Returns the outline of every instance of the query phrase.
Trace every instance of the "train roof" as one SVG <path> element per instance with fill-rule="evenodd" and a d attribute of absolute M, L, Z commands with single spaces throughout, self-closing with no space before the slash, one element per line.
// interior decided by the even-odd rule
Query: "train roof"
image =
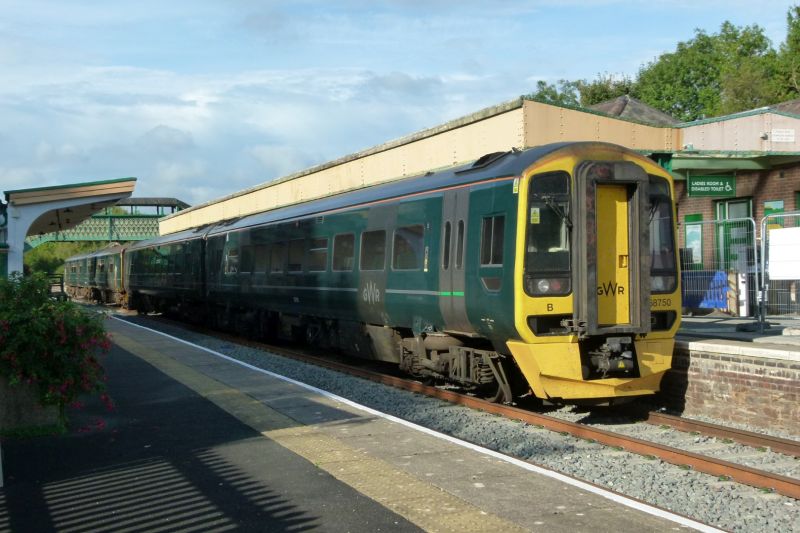
<path fill-rule="evenodd" d="M 85 259 L 91 257 L 97 257 L 106 255 L 110 255 L 118 253 L 126 247 L 118 243 L 112 243 L 100 249 L 75 255 L 67 258 L 64 262 L 68 262 Z"/>
<path fill-rule="evenodd" d="M 480 182 L 491 178 L 517 176 L 541 158 L 562 149 L 584 147 L 588 145 L 603 146 L 632 153 L 636 152 L 617 145 L 594 141 L 588 142 L 565 142 L 549 144 L 527 149 L 487 154 L 473 162 L 437 170 L 387 183 L 367 187 L 293 205 L 202 226 L 130 245 L 128 249 L 133 250 L 221 234 L 263 224 L 295 219 L 320 213 L 351 208 L 367 203 L 409 195 L 436 191 L 440 189 Z"/>
<path fill-rule="evenodd" d="M 194 228 L 155 238 L 136 242 L 125 246 L 126 250 L 134 251 L 134 250 L 147 248 L 155 246 L 201 238 L 205 235 L 209 227 L 207 225 L 206 227 Z"/>
<path fill-rule="evenodd" d="M 209 229 L 208 235 L 224 233 L 256 225 L 285 220 L 336 210 L 346 209 L 367 203 L 409 195 L 430 192 L 440 189 L 473 183 L 496 177 L 516 176 L 543 156 L 575 143 L 556 143 L 523 150 L 513 150 L 488 154 L 470 163 L 427 172 L 427 173 L 339 194 L 218 223 Z"/>

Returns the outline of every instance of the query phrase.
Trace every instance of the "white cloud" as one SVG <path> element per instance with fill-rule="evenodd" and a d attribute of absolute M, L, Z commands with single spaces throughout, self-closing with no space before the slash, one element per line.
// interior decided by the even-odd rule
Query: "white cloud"
<path fill-rule="evenodd" d="M 502 2 L 422 0 L 260 2 L 154 1 L 132 3 L 61 2 L 41 0 L 0 3 L 0 112 L 4 127 L 0 134 L 0 190 L 136 175 L 136 196 L 173 196 L 196 204 L 429 127 L 531 91 L 537 80 L 593 78 L 599 72 L 634 74 L 639 64 L 691 36 L 696 25 L 715 31 L 729 4 L 716 0 L 712 9 L 682 0 L 677 11 L 675 3 L 613 0 Z M 733 15 L 760 22 L 751 4 L 736 0 Z M 786 3 L 777 1 L 765 22 L 785 19 Z"/>

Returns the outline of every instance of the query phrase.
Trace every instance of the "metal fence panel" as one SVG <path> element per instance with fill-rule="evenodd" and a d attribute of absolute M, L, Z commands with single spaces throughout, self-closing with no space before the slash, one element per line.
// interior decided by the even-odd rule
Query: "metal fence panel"
<path fill-rule="evenodd" d="M 680 233 L 681 245 L 680 251 L 683 307 L 684 313 L 707 312 L 711 310 L 718 310 L 732 316 L 757 316 L 757 306 L 759 281 L 759 264 L 757 259 L 756 224 L 753 218 L 685 222 Z"/>
<path fill-rule="evenodd" d="M 800 254 L 800 212 L 770 214 L 763 218 L 760 226 L 762 238 L 761 249 L 761 263 L 762 279 L 761 294 L 762 306 L 760 315 L 763 323 L 766 316 L 800 316 Z"/>

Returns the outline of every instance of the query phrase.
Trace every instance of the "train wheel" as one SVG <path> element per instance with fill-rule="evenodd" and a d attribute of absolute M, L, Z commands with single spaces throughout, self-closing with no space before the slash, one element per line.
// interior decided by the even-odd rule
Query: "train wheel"
<path fill-rule="evenodd" d="M 494 403 L 511 403 L 511 398 L 506 398 L 506 393 L 503 386 L 496 382 L 484 385 L 478 388 L 478 396 L 487 401 Z"/>
<path fill-rule="evenodd" d="M 490 367 L 491 371 L 494 376 L 494 380 L 489 383 L 479 386 L 479 394 L 488 401 L 495 403 L 512 403 L 514 397 L 510 376 L 507 370 L 507 364 L 501 357 L 484 358 L 484 364 Z"/>

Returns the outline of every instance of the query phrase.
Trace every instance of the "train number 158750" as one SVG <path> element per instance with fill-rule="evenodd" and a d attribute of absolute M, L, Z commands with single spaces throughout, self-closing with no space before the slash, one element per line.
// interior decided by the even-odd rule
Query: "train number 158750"
<path fill-rule="evenodd" d="M 651 299 L 651 307 L 655 308 L 664 307 L 672 307 L 672 302 L 671 298 L 666 298 L 656 297 Z"/>

